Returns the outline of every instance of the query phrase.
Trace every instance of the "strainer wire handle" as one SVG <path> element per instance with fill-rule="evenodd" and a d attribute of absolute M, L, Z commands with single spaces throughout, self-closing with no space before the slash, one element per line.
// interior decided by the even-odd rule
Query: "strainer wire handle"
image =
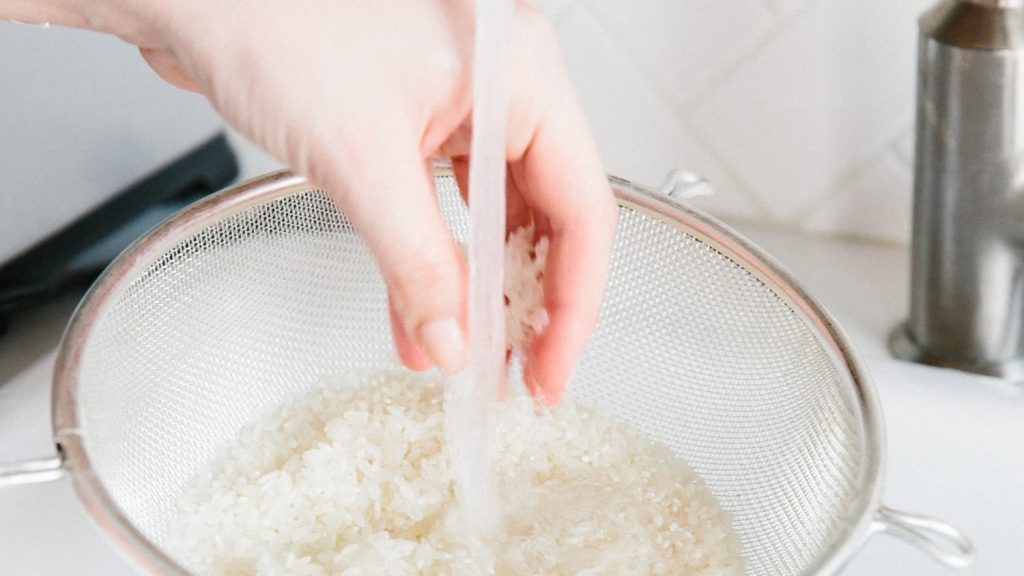
<path fill-rule="evenodd" d="M 715 191 L 709 181 L 695 173 L 677 168 L 670 171 L 663 182 L 656 190 L 677 202 L 700 196 L 714 195 Z"/>
<path fill-rule="evenodd" d="M 27 460 L 6 464 L 0 462 L 0 489 L 10 486 L 26 484 L 35 484 L 47 482 L 59 479 L 65 475 L 64 460 L 62 456 L 58 455 L 41 459 Z"/>
<path fill-rule="evenodd" d="M 939 520 L 923 516 L 897 511 L 882 505 L 876 514 L 871 531 L 889 534 L 900 538 L 914 545 L 942 564 L 956 568 L 964 568 L 973 564 L 976 558 L 976 551 L 970 540 L 956 528 Z"/>

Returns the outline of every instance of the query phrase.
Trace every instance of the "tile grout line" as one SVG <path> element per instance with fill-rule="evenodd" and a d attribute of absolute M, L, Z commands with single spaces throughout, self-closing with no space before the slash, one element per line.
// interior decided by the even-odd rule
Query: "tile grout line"
<path fill-rule="evenodd" d="M 777 39 L 791 24 L 809 11 L 811 5 L 823 0 L 803 0 L 803 2 L 786 13 L 777 14 L 775 18 L 758 40 L 723 67 L 721 72 L 713 77 L 701 88 L 692 95 L 684 100 L 673 99 L 679 106 L 688 107 L 698 107 L 701 101 L 706 99 L 723 86 L 744 66 L 758 54 L 769 44 Z"/>
<path fill-rule="evenodd" d="M 682 102 L 674 98 L 667 99 L 671 108 L 703 145 L 711 156 L 717 160 L 744 191 L 745 195 L 756 198 L 756 205 L 770 220 L 787 229 L 802 230 L 802 225 L 791 217 L 785 217 L 770 207 L 771 202 L 767 202 L 756 192 L 756 188 L 733 164 L 728 155 L 722 152 L 690 116 L 690 109 L 698 108 L 701 100 L 705 101 L 724 86 L 740 69 L 748 63 L 768 45 L 776 39 L 797 20 L 806 14 L 814 3 L 822 0 L 804 0 L 787 12 L 778 7 L 774 9 L 768 8 L 775 20 L 757 41 L 739 55 L 718 74 L 707 82 L 704 87 Z M 655 83 L 656 88 L 662 89 L 660 83 Z"/>
<path fill-rule="evenodd" d="M 673 104 L 676 100 L 671 97 L 668 90 L 662 84 L 654 70 L 649 69 L 643 58 L 638 57 L 624 40 L 615 30 L 614 26 L 606 22 L 604 16 L 585 2 L 579 1 L 580 11 L 599 27 L 613 43 L 618 52 L 637 70 L 641 73 L 645 80 L 653 86 L 668 104 Z"/>
<path fill-rule="evenodd" d="M 911 154 L 909 158 L 904 154 L 901 146 L 901 142 L 903 137 L 903 133 L 900 133 L 887 144 L 887 146 L 900 161 L 903 164 L 912 169 L 914 168 L 914 157 L 915 151 L 911 149 Z"/>
<path fill-rule="evenodd" d="M 562 4 L 563 7 L 553 17 L 549 19 L 551 26 L 555 29 L 557 35 L 557 30 L 571 15 L 579 10 L 580 2 L 577 0 L 568 0 Z"/>
<path fill-rule="evenodd" d="M 768 207 L 751 182 L 739 172 L 727 156 L 721 152 L 685 108 L 699 108 L 700 100 L 705 99 L 718 90 L 745 65 L 795 21 L 804 16 L 817 0 L 805 0 L 787 11 L 770 0 L 765 0 L 765 8 L 776 19 L 756 42 L 725 66 L 721 67 L 723 71 L 707 82 L 694 96 L 682 101 L 676 98 L 634 53 L 618 34 L 608 26 L 600 12 L 581 1 L 580 11 L 589 17 L 613 42 L 622 56 L 638 70 L 662 102 L 666 104 L 685 130 L 717 162 L 728 176 L 736 182 L 739 199 L 749 201 L 755 212 L 785 229 L 807 232 L 807 222 L 824 206 L 828 199 L 837 196 L 829 191 L 846 185 L 862 174 L 870 164 L 888 155 L 901 166 L 912 168 L 913 161 L 902 154 L 900 144 L 906 128 L 906 122 L 897 122 L 898 131 L 890 136 L 882 139 L 882 144 L 837 174 L 815 195 L 791 216 L 785 217 Z M 839 237 L 842 233 L 830 232 L 832 236 Z"/>
<path fill-rule="evenodd" d="M 781 17 L 786 13 L 782 6 L 779 5 L 778 0 L 762 0 L 762 3 L 766 8 L 769 11 L 777 17 Z"/>
<path fill-rule="evenodd" d="M 758 193 L 752 183 L 748 181 L 733 164 L 730 158 L 722 154 L 698 126 L 687 116 L 670 107 L 671 112 L 682 125 L 697 144 L 701 146 L 712 158 L 716 160 L 729 177 L 737 184 L 739 196 L 750 204 L 756 213 L 765 218 L 772 221 L 781 221 L 779 215 L 775 213 Z"/>
<path fill-rule="evenodd" d="M 854 242 L 859 244 L 888 249 L 896 249 L 903 250 L 907 248 L 907 243 L 882 237 L 861 235 L 855 233 L 839 231 L 829 231 L 813 229 L 799 230 L 785 227 L 776 222 L 770 222 L 754 220 L 747 218 L 738 218 L 728 223 L 742 233 L 745 233 L 744 227 L 748 226 L 764 230 L 786 234 L 799 234 L 801 237 L 831 241 Z"/>
<path fill-rule="evenodd" d="M 578 8 L 578 12 L 591 20 L 612 42 L 616 50 L 635 68 L 653 89 L 657 97 L 683 126 L 687 132 L 712 158 L 718 162 L 726 173 L 738 186 L 736 191 L 742 200 L 746 200 L 757 214 L 769 220 L 777 220 L 776 216 L 735 168 L 693 124 L 688 117 L 679 111 L 675 104 L 675 100 L 647 68 L 624 44 L 620 38 L 609 30 L 602 17 L 595 13 L 593 9 L 581 2 Z"/>
<path fill-rule="evenodd" d="M 860 160 L 855 162 L 840 172 L 826 184 L 825 190 L 815 195 L 805 204 L 803 208 L 795 213 L 793 219 L 795 225 L 800 229 L 806 229 L 807 223 L 821 207 L 825 204 L 828 199 L 838 195 L 834 190 L 849 184 L 865 171 L 870 165 L 888 155 L 895 156 L 899 164 L 904 164 L 898 153 L 893 150 L 891 145 L 894 140 L 898 140 L 905 130 L 905 123 L 897 123 L 899 128 L 895 135 L 884 139 L 885 144 L 877 148 Z"/>

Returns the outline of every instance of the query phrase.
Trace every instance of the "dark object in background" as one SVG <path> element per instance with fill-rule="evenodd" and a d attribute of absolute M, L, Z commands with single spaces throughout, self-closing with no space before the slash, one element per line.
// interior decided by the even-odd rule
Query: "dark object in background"
<path fill-rule="evenodd" d="M 12 314 L 56 298 L 68 289 L 91 283 L 114 258 L 133 241 L 165 218 L 189 204 L 230 184 L 239 175 L 238 162 L 223 133 L 209 139 L 156 172 L 135 183 L 41 242 L 0 266 L 0 334 Z"/>

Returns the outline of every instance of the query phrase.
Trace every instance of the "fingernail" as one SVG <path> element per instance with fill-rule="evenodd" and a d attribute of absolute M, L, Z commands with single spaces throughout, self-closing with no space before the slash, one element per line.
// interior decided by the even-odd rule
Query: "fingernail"
<path fill-rule="evenodd" d="M 563 386 L 556 388 L 545 388 L 540 385 L 528 370 L 524 378 L 528 392 L 534 400 L 535 404 L 547 407 L 554 407 L 561 403 L 567 394 L 575 374 L 575 369 Z"/>
<path fill-rule="evenodd" d="M 466 360 L 466 347 L 462 331 L 457 321 L 453 318 L 431 321 L 420 328 L 420 340 L 427 354 L 438 368 L 444 373 L 453 373 L 462 369 Z"/>
<path fill-rule="evenodd" d="M 564 392 L 563 390 L 542 390 L 539 396 L 539 400 L 547 407 L 550 408 L 556 406 L 561 403 Z"/>
<path fill-rule="evenodd" d="M 556 404 L 558 402 L 553 402 L 548 392 L 538 384 L 534 378 L 527 376 L 525 380 L 526 382 L 527 390 L 533 400 L 535 411 L 548 408 Z"/>

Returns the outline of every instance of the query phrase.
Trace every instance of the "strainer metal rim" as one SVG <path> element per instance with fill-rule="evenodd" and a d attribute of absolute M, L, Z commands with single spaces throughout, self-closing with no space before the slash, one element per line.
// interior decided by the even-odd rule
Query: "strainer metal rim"
<path fill-rule="evenodd" d="M 78 401 L 78 378 L 83 350 L 105 309 L 138 274 L 169 249 L 217 220 L 266 202 L 311 187 L 305 179 L 283 170 L 237 184 L 194 204 L 162 223 L 132 244 L 107 269 L 81 301 L 62 339 L 55 367 L 51 406 L 55 442 L 78 496 L 92 518 L 125 555 L 146 573 L 188 576 L 188 572 L 141 533 L 125 516 L 95 473 L 79 426 Z M 801 288 L 783 267 L 748 240 L 719 221 L 691 207 L 623 179 L 609 178 L 620 205 L 649 215 L 681 229 L 724 254 L 765 283 L 816 328 L 815 335 L 837 364 L 846 367 L 843 377 L 855 392 L 861 409 L 859 414 L 864 433 L 864 466 L 856 501 L 851 503 L 851 512 L 844 531 L 836 536 L 828 548 L 824 548 L 804 574 L 832 574 L 840 568 L 879 527 L 876 517 L 880 510 L 885 446 L 880 404 L 870 377 L 841 329 L 821 304 Z M 435 175 L 450 175 L 450 167 L 435 166 Z"/>

